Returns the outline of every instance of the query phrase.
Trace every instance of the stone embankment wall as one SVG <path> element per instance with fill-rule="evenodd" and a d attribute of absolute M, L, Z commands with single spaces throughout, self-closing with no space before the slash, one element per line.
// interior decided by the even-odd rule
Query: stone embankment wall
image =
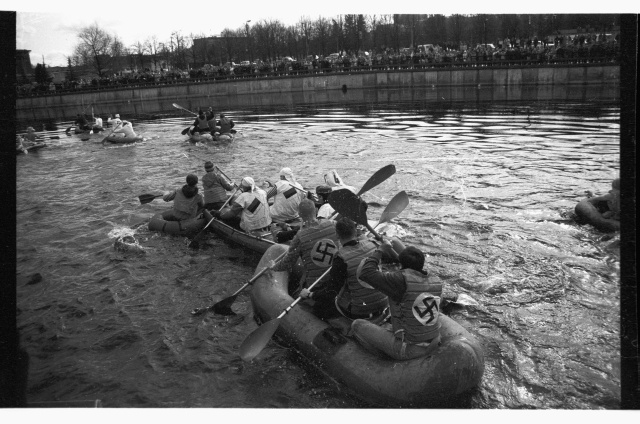
<path fill-rule="evenodd" d="M 573 93 L 589 91 L 597 96 L 599 87 L 619 85 L 620 79 L 620 67 L 616 64 L 578 64 L 570 66 L 508 67 L 502 68 L 486 67 L 394 70 L 358 72 L 336 72 L 284 77 L 260 77 L 160 85 L 156 85 L 48 95 L 40 97 L 18 98 L 16 104 L 16 117 L 19 121 L 38 120 L 58 120 L 73 119 L 79 112 L 92 113 L 105 117 L 110 113 L 117 113 L 137 116 L 170 110 L 174 101 L 186 108 L 211 105 L 218 111 L 234 108 L 285 105 L 302 102 L 327 102 L 345 100 L 351 102 L 360 101 L 382 101 L 389 96 L 380 97 L 379 93 L 412 90 L 425 93 L 427 98 L 467 101 L 471 87 L 481 89 L 484 94 L 477 96 L 479 100 L 491 100 L 495 101 L 549 99 L 563 100 L 563 96 L 578 100 Z M 347 92 L 360 94 L 344 98 Z"/>

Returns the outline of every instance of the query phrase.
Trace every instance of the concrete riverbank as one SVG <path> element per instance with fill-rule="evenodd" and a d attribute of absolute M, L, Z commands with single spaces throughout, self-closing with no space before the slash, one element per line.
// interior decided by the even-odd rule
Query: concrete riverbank
<path fill-rule="evenodd" d="M 407 90 L 412 92 L 411 97 L 422 100 L 474 101 L 493 100 L 506 101 L 598 99 L 603 90 L 617 89 L 620 82 L 620 65 L 599 63 L 557 66 L 517 67 L 493 67 L 443 68 L 323 73 L 310 75 L 267 77 L 204 81 L 190 81 L 184 83 L 131 87 L 18 98 L 16 102 L 16 117 L 18 121 L 73 119 L 76 114 L 92 105 L 94 113 L 103 117 L 111 113 L 134 115 L 147 115 L 172 109 L 171 103 L 176 102 L 192 110 L 205 105 L 211 105 L 219 111 L 235 108 L 317 103 L 350 103 L 388 100 Z"/>

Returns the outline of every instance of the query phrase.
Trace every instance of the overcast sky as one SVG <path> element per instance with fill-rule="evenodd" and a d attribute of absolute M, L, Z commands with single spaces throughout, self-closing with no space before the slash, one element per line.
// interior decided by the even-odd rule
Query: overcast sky
<path fill-rule="evenodd" d="M 96 23 L 110 33 L 119 37 L 126 47 L 144 41 L 155 35 L 159 41 L 168 41 L 172 32 L 178 31 L 185 36 L 192 34 L 218 35 L 224 28 L 236 29 L 245 25 L 246 21 L 251 20 L 250 25 L 262 20 L 277 19 L 286 25 L 294 25 L 303 16 L 315 21 L 319 16 L 332 17 L 347 13 L 379 14 L 384 13 L 570 13 L 598 13 L 637 12 L 640 8 L 633 2 L 610 1 L 576 7 L 572 5 L 586 2 L 559 2 L 555 0 L 535 0 L 528 3 L 485 1 L 487 2 L 450 0 L 441 2 L 429 2 L 425 0 L 412 0 L 401 2 L 374 0 L 365 1 L 327 0 L 300 0 L 292 1 L 274 0 L 202 1 L 188 2 L 153 0 L 115 1 L 98 1 L 93 4 L 85 0 L 31 1 L 0 0 L 0 10 L 16 11 L 16 48 L 31 50 L 31 64 L 42 63 L 43 55 L 46 64 L 50 66 L 66 66 L 66 57 L 71 55 L 77 42 L 77 34 L 80 28 Z"/>

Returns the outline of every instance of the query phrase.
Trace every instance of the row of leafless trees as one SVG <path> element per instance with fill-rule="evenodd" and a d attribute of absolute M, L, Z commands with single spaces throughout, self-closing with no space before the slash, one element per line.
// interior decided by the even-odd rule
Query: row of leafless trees
<path fill-rule="evenodd" d="M 538 39 L 555 34 L 562 29 L 576 29 L 584 31 L 609 32 L 619 21 L 619 16 L 610 14 L 522 14 L 500 15 L 479 14 L 473 15 L 412 15 L 402 14 L 380 15 L 346 14 L 330 18 L 320 17 L 314 20 L 304 16 L 294 25 L 287 26 L 275 19 L 263 20 L 234 29 L 225 29 L 208 44 L 194 41 L 213 36 L 205 34 L 184 35 L 177 31 L 172 33 L 169 40 L 159 40 L 154 36 L 126 47 L 120 39 L 95 24 L 81 29 L 77 35 L 79 42 L 69 60 L 70 65 L 90 65 L 99 76 L 120 71 L 124 68 L 175 68 L 184 69 L 201 66 L 206 63 L 220 65 L 225 62 L 238 62 L 245 60 L 274 61 L 287 55 L 300 60 L 310 55 L 325 56 L 333 52 L 356 53 L 361 50 L 379 52 L 386 49 L 398 49 L 423 44 L 434 44 L 458 49 L 462 43 L 472 46 L 485 43 L 495 43 L 499 39 L 509 38 Z"/>

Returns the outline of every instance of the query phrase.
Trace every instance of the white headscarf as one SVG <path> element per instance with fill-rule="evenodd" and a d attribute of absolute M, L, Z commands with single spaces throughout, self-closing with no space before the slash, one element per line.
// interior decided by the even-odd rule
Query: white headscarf
<path fill-rule="evenodd" d="M 251 192 L 255 191 L 255 184 L 254 180 L 250 177 L 247 176 L 242 179 L 241 185 L 245 187 L 251 187 Z"/>
<path fill-rule="evenodd" d="M 342 180 L 335 170 L 331 170 L 324 175 L 325 181 L 330 188 L 334 191 L 341 189 L 347 189 L 351 191 L 355 194 L 357 191 L 355 187 L 346 185 Z"/>
<path fill-rule="evenodd" d="M 287 167 L 281 169 L 279 174 L 280 176 L 284 176 L 286 179 L 288 181 L 292 183 L 296 183 L 296 181 L 294 177 L 294 175 L 291 169 Z"/>

